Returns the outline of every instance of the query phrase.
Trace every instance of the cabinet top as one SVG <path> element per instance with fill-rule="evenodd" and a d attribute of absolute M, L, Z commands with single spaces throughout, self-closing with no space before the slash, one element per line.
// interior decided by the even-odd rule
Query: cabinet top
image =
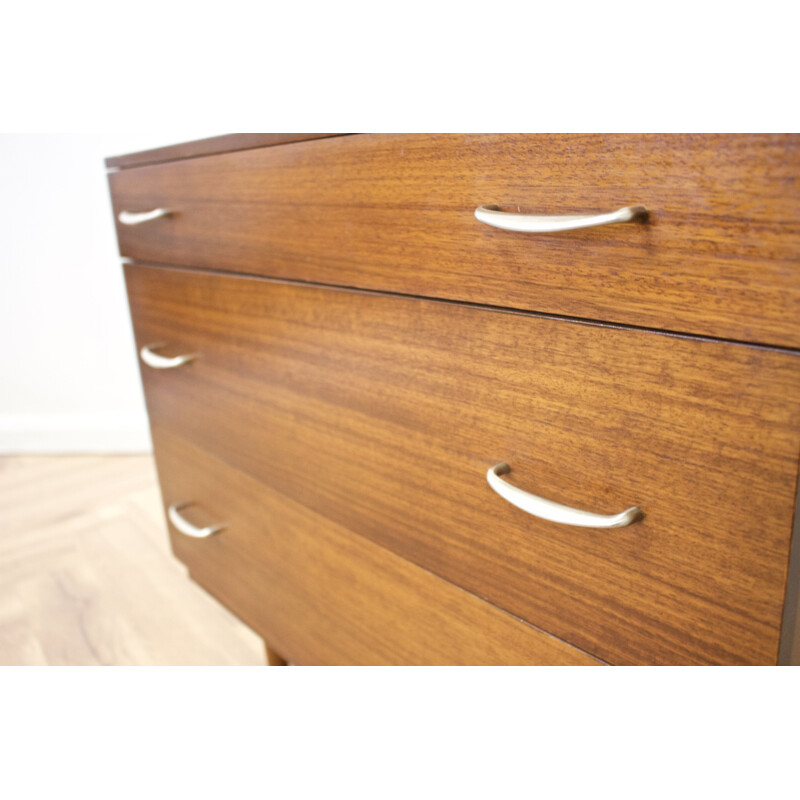
<path fill-rule="evenodd" d="M 108 169 L 123 169 L 222 153 L 330 137 L 348 135 L 337 133 L 234 133 L 147 150 L 134 153 L 106 158 L 105 164 Z"/>

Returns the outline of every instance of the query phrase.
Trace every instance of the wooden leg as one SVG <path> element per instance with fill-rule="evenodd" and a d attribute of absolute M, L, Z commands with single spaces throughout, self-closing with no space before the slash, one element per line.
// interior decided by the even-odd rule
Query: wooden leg
<path fill-rule="evenodd" d="M 265 642 L 266 657 L 268 666 L 286 666 L 287 662 L 275 651 L 267 644 Z"/>

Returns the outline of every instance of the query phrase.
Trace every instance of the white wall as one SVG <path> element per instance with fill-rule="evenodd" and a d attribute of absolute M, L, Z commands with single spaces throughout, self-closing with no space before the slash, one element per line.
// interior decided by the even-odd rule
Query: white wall
<path fill-rule="evenodd" d="M 151 447 L 103 160 L 104 157 L 214 135 L 208 132 L 149 135 L 0 134 L 0 453 L 147 452 Z"/>

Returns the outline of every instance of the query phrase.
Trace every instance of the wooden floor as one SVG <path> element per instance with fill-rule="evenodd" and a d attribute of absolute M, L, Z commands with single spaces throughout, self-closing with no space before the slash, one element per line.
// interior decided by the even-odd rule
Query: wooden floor
<path fill-rule="evenodd" d="M 188 578 L 184 569 L 170 554 L 152 457 L 145 456 L 0 457 L 0 665 L 264 665 L 263 641 Z"/>

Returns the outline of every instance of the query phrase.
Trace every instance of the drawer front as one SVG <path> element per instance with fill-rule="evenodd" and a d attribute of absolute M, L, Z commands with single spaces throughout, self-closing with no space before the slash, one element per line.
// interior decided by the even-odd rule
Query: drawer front
<path fill-rule="evenodd" d="M 188 565 L 191 576 L 229 607 L 293 664 L 501 664 L 584 665 L 599 663 L 590 656 L 534 628 L 374 544 L 351 533 L 155 425 L 152 433 L 165 506 L 200 501 L 178 513 L 199 528 L 224 521 L 225 529 L 205 539 L 190 538 L 169 526 L 174 553 Z"/>
<path fill-rule="evenodd" d="M 169 208 L 174 214 L 133 226 L 117 224 L 121 254 L 136 260 L 227 270 L 451 299 L 777 345 L 800 346 L 800 137 L 751 135 L 368 135 L 364 134 L 240 152 L 126 170 L 109 175 L 115 212 Z M 474 210 L 483 204 L 497 204 L 503 211 L 553 215 L 606 212 L 639 203 L 650 209 L 650 220 L 554 233 L 523 233 L 497 229 L 475 219 Z"/>
<path fill-rule="evenodd" d="M 128 265 L 126 274 L 138 346 L 164 341 L 163 355 L 198 352 L 197 360 L 173 370 L 142 369 L 151 423 L 176 432 L 312 510 L 611 663 L 774 663 L 777 656 L 800 444 L 800 362 L 797 355 L 760 348 L 568 322 L 424 300 Z M 501 461 L 512 467 L 507 479 L 532 493 L 569 506 L 609 515 L 639 505 L 645 518 L 625 528 L 602 530 L 566 526 L 538 519 L 510 505 L 487 486 L 486 471 Z"/>

